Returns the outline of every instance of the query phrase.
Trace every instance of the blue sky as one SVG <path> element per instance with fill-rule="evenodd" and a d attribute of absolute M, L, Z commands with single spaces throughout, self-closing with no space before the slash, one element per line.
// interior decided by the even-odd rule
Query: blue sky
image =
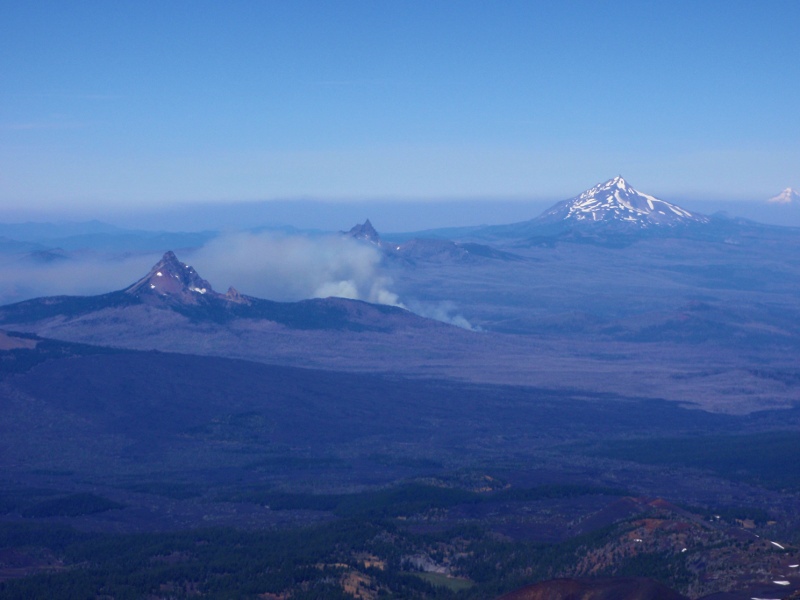
<path fill-rule="evenodd" d="M 789 186 L 800 187 L 800 1 L 555 2 L 381 1 L 139 2 L 3 2 L 0 14 L 0 218 L 21 210 L 50 212 L 165 206 L 181 203 L 304 198 L 333 200 L 478 198 L 563 199 L 621 173 L 639 189 L 662 196 L 762 200 Z"/>

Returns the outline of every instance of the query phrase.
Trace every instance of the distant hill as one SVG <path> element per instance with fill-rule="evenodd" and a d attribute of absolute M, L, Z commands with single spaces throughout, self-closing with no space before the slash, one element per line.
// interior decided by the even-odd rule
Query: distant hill
<path fill-rule="evenodd" d="M 24 242 L 30 250 L 44 250 L 58 248 L 68 252 L 91 250 L 101 252 L 150 252 L 167 247 L 183 249 L 201 246 L 219 234 L 212 231 L 187 232 L 149 231 L 144 230 L 124 229 L 98 221 L 52 223 L 46 222 L 0 223 L 0 240 L 14 241 L 20 248 Z M 4 247 L 0 242 L 0 252 Z"/>
<path fill-rule="evenodd" d="M 395 244 L 384 241 L 368 219 L 362 224 L 357 224 L 344 234 L 357 240 L 377 246 L 383 253 L 386 258 L 412 264 L 418 261 L 442 263 L 454 263 L 469 262 L 482 259 L 509 260 L 522 260 L 522 257 L 507 251 L 502 251 L 485 244 L 456 242 L 438 237 L 415 237 Z"/>

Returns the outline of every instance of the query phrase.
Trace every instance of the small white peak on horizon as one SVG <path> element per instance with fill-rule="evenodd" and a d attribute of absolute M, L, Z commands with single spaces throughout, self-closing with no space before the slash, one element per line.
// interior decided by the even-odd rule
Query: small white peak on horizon
<path fill-rule="evenodd" d="M 779 194 L 767 200 L 768 203 L 775 204 L 781 204 L 785 205 L 792 204 L 800 204 L 800 193 L 792 188 L 791 187 L 787 187 Z"/>

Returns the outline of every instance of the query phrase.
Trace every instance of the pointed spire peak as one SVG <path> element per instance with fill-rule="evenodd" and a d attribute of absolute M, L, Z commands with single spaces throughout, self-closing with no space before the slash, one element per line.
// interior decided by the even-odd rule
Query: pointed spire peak
<path fill-rule="evenodd" d="M 354 229 L 357 228 L 362 232 L 366 234 L 371 234 L 377 236 L 377 232 L 368 218 L 367 218 L 363 224 L 354 226 Z"/>
<path fill-rule="evenodd" d="M 380 242 L 380 236 L 371 223 L 369 219 L 366 219 L 364 223 L 353 226 L 346 234 L 351 237 L 357 239 L 371 242 L 379 244 Z"/>
<path fill-rule="evenodd" d="M 250 304 L 250 301 L 246 297 L 242 295 L 232 286 L 230 286 L 225 294 L 225 299 L 231 302 L 239 304 Z"/>
<path fill-rule="evenodd" d="M 202 295 L 215 293 L 207 280 L 202 279 L 192 267 L 181 262 L 172 251 L 167 251 L 160 260 L 153 267 L 147 275 L 126 290 L 129 294 L 140 295 L 144 293 L 151 295 L 174 297 L 188 294 L 190 295 L 197 294 Z"/>
<path fill-rule="evenodd" d="M 169 268 L 177 270 L 188 268 L 190 268 L 179 260 L 173 251 L 170 250 L 165 252 L 160 260 L 156 264 L 153 268 L 160 267 L 165 268 Z"/>

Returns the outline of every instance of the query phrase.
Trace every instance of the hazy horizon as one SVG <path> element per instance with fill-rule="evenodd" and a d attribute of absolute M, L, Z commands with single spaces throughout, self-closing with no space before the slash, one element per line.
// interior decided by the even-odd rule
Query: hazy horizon
<path fill-rule="evenodd" d="M 385 204 L 437 199 L 564 199 L 620 173 L 639 189 L 674 202 L 684 198 L 728 198 L 765 200 L 787 187 L 800 187 L 800 123 L 795 117 L 800 81 L 800 39 L 779 32 L 800 17 L 800 5 L 786 0 L 763 5 L 679 2 L 659 7 L 626 2 L 537 4 L 435 3 L 304 2 L 284 3 L 87 3 L 76 5 L 45 2 L 6 5 L 0 27 L 7 48 L 0 56 L 4 74 L 0 115 L 0 220 L 8 222 L 16 215 L 97 215 L 181 209 L 187 203 L 300 202 Z M 521 218 L 512 202 L 473 220 Z M 397 224 L 394 231 L 425 227 Z M 455 225 L 468 223 L 454 213 Z"/>
<path fill-rule="evenodd" d="M 262 227 L 331 232 L 345 230 L 368 219 L 383 234 L 401 234 L 442 228 L 505 224 L 526 221 L 536 217 L 564 198 L 470 198 L 424 199 L 325 200 L 306 198 L 254 201 L 181 203 L 162 207 L 88 209 L 76 210 L 70 207 L 48 211 L 19 209 L 3 211 L 0 222 L 6 224 L 39 223 L 82 223 L 96 220 L 119 228 L 164 231 L 242 230 Z M 770 225 L 800 226 L 800 211 L 794 206 L 783 206 L 755 200 L 707 198 L 703 199 L 663 197 L 657 196 L 692 211 L 707 214 L 723 212 L 733 217 L 741 217 Z M 647 194 L 651 190 L 639 189 Z"/>

